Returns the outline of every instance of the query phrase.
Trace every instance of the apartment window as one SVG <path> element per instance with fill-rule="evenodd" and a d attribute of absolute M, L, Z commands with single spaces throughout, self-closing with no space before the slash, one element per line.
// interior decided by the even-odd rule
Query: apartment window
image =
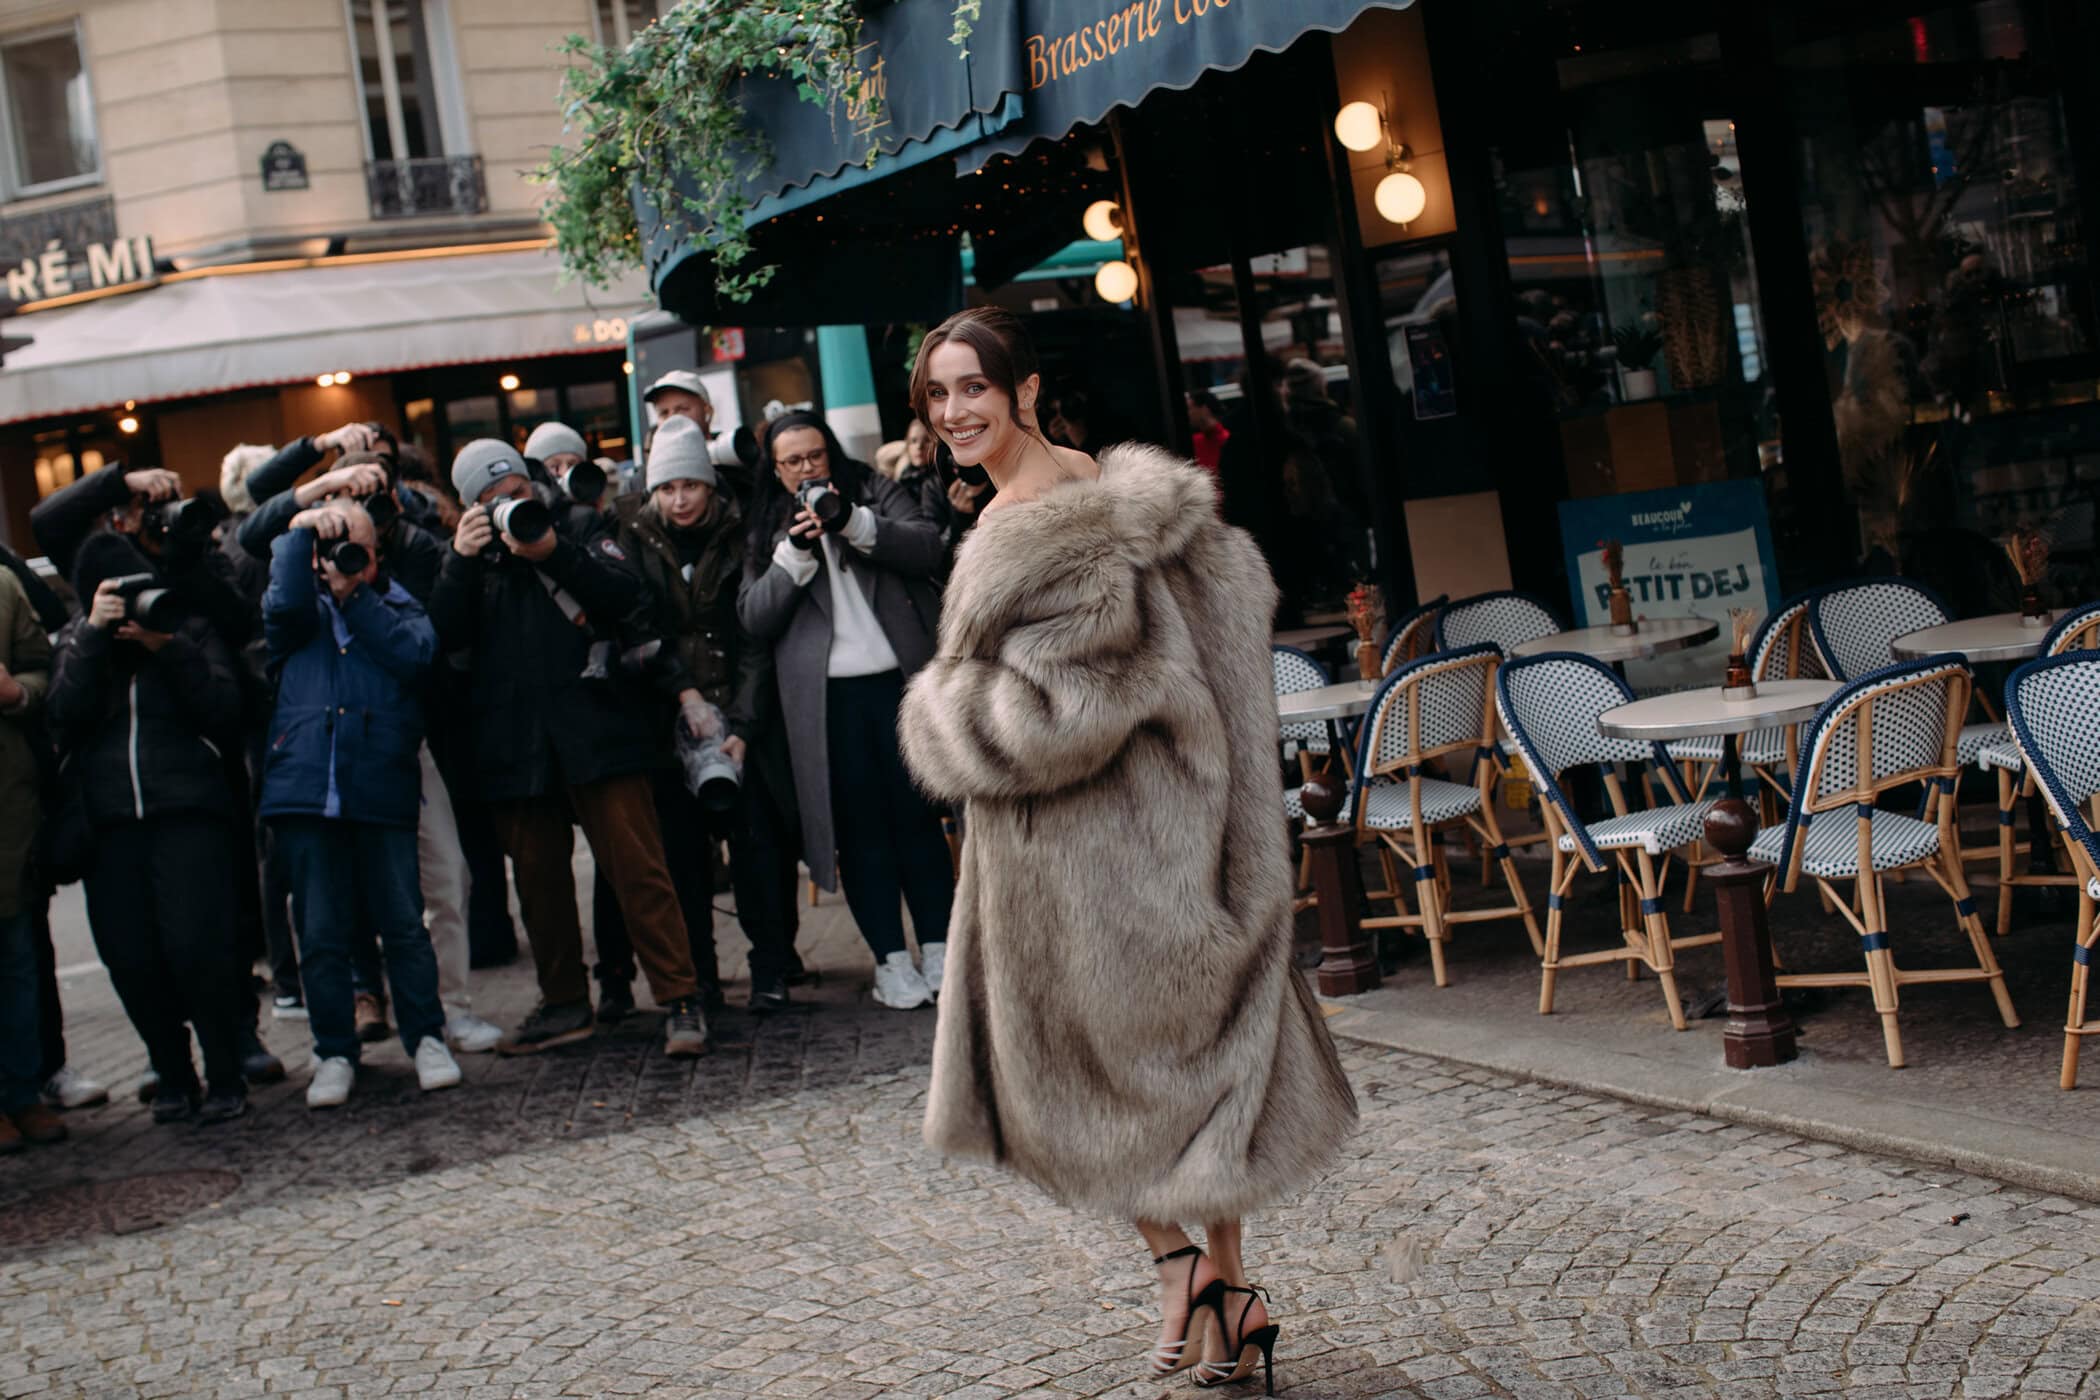
<path fill-rule="evenodd" d="M 457 79 L 446 0 L 346 0 L 368 154 L 367 184 L 374 219 L 431 214 L 476 214 L 486 210 L 485 182 L 479 157 L 472 154 L 463 101 Z"/>
<path fill-rule="evenodd" d="M 100 159 L 91 94 L 77 26 L 71 24 L 59 29 L 38 31 L 0 40 L 0 88 L 4 88 L 9 163 L 8 198 L 18 198 L 94 182 L 100 179 Z"/>
<path fill-rule="evenodd" d="M 599 42 L 614 49 L 624 48 L 636 34 L 656 20 L 659 15 L 658 0 L 594 0 Z"/>

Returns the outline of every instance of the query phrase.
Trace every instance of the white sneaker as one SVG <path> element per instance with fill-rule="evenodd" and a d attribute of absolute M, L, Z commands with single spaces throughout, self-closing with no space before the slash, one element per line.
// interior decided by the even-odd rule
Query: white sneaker
<path fill-rule="evenodd" d="M 355 1080 L 356 1069 L 348 1059 L 338 1056 L 318 1060 L 314 1075 L 307 1090 L 306 1101 L 310 1109 L 339 1107 L 347 1101 Z"/>
<path fill-rule="evenodd" d="M 944 977 L 946 952 L 945 942 L 921 944 L 921 973 L 932 997 L 937 999 L 942 990 Z"/>
<path fill-rule="evenodd" d="M 62 1066 L 45 1085 L 42 1092 L 47 1105 L 68 1110 L 105 1103 L 110 1099 L 106 1087 L 68 1066 Z"/>
<path fill-rule="evenodd" d="M 414 1058 L 420 1088 L 427 1092 L 457 1086 L 463 1080 L 460 1068 L 450 1052 L 437 1037 L 425 1035 L 419 1043 Z"/>
<path fill-rule="evenodd" d="M 492 1052 L 501 1041 L 504 1033 L 501 1028 L 469 1012 L 459 1012 L 448 1016 L 445 1026 L 445 1040 L 452 1049 L 462 1053 L 476 1054 Z"/>
<path fill-rule="evenodd" d="M 872 995 L 875 1002 L 890 1009 L 908 1010 L 924 1006 L 931 1001 L 933 995 L 924 978 L 914 965 L 908 951 L 900 951 L 891 954 L 877 967 Z"/>

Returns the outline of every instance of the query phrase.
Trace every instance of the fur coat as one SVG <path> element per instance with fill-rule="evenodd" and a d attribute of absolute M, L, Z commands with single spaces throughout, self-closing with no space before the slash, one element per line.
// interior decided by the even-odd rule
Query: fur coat
<path fill-rule="evenodd" d="M 1100 480 L 1064 483 L 1033 503 L 990 513 L 961 547 L 944 602 L 937 657 L 911 682 L 899 721 L 904 754 L 920 783 L 935 798 L 966 801 L 968 828 L 950 935 L 924 1136 L 939 1152 L 999 1162 L 1073 1205 L 1122 1218 L 1194 1223 L 1242 1216 L 1309 1183 L 1352 1128 L 1356 1105 L 1314 1001 L 1292 964 L 1291 881 L 1275 760 L 1279 738 L 1268 645 L 1276 589 L 1248 536 L 1219 522 L 1215 486 L 1201 469 L 1160 450 L 1124 444 L 1102 454 Z"/>

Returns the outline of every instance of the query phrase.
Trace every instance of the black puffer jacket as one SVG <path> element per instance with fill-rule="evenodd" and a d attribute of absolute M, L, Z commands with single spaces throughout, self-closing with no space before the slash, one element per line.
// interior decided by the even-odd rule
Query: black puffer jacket
<path fill-rule="evenodd" d="M 213 627 L 201 618 L 186 622 L 156 653 L 89 624 L 83 616 L 62 632 L 48 698 L 49 717 L 65 760 L 62 781 L 83 786 L 90 822 L 97 828 L 177 813 L 233 814 L 236 806 L 223 755 L 238 751 L 241 692 L 231 652 Z"/>
<path fill-rule="evenodd" d="M 558 516 L 556 551 L 536 567 L 516 558 L 464 557 L 449 547 L 428 607 L 444 651 L 472 650 L 466 698 L 471 717 L 467 739 L 475 793 L 486 801 L 516 800 L 653 768 L 663 759 L 663 747 L 650 725 L 651 697 L 641 684 L 617 672 L 602 680 L 583 679 L 593 642 L 602 638 L 627 647 L 647 634 L 642 584 L 625 552 L 608 533 L 581 538 L 568 518 Z M 541 577 L 558 586 L 581 611 L 580 623 L 551 594 Z"/>

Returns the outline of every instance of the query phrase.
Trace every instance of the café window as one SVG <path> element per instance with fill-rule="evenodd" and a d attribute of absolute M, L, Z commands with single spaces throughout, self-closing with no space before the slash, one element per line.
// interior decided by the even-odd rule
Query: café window
<path fill-rule="evenodd" d="M 101 162 L 91 93 L 77 23 L 58 28 L 35 31 L 0 39 L 0 78 L 8 137 L 7 198 L 21 198 L 92 183 L 101 179 Z"/>
<path fill-rule="evenodd" d="M 659 15 L 658 0 L 596 0 L 595 12 L 599 42 L 611 48 L 624 48 L 636 34 L 656 20 Z"/>

